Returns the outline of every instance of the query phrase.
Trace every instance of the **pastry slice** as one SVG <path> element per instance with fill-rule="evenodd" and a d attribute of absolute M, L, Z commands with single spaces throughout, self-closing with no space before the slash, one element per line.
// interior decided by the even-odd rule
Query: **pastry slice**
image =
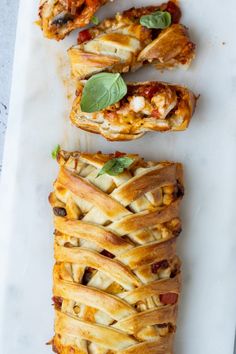
<path fill-rule="evenodd" d="M 195 95 L 189 90 L 182 86 L 169 84 L 162 82 L 127 83 L 127 93 L 123 99 L 116 103 L 98 112 L 88 113 L 82 111 L 80 104 L 85 82 L 79 82 L 76 93 L 76 97 L 74 101 L 70 117 L 73 124 L 80 128 L 90 132 L 100 134 L 110 141 L 123 140 L 131 140 L 136 139 L 142 136 L 148 131 L 158 131 L 160 132 L 185 130 L 188 126 L 195 109 L 196 101 Z"/>
<path fill-rule="evenodd" d="M 182 165 L 178 163 L 145 161 L 138 155 L 118 153 L 107 155 L 60 151 L 56 157 L 60 167 L 59 173 L 54 185 L 54 189 L 49 198 L 54 214 L 54 250 L 55 262 L 53 274 L 53 298 L 55 310 L 55 335 L 52 341 L 54 351 L 59 354 L 169 354 L 173 354 L 173 339 L 176 328 L 176 321 L 180 290 L 180 262 L 176 254 L 176 245 L 177 237 L 181 231 L 181 222 L 179 218 L 179 208 L 183 193 Z"/>
<path fill-rule="evenodd" d="M 68 50 L 73 75 L 79 79 L 87 78 L 96 73 L 103 71 L 123 73 L 136 70 L 143 65 L 147 63 L 151 63 L 155 65 L 157 69 L 172 68 L 176 66 L 188 66 L 191 62 L 195 55 L 195 45 L 190 41 L 187 29 L 183 25 L 179 24 L 181 13 L 180 9 L 174 2 L 170 1 L 158 6 L 150 6 L 136 9 L 134 8 L 117 15 L 113 18 L 105 20 L 99 25 L 80 32 L 78 39 L 78 44 Z M 169 23 L 165 29 L 148 28 L 146 25 L 141 24 L 143 16 L 152 15 L 161 10 L 162 14 L 167 12 L 170 17 Z"/>
<path fill-rule="evenodd" d="M 39 8 L 39 19 L 38 23 L 43 31 L 45 37 L 52 39 L 61 40 L 73 30 L 77 28 L 80 28 L 89 24 L 93 16 L 98 9 L 109 0 L 41 0 Z"/>

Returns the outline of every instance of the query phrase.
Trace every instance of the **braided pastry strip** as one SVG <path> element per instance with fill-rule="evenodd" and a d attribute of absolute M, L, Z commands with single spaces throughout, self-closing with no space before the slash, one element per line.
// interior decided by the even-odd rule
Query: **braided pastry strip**
<path fill-rule="evenodd" d="M 190 41 L 187 28 L 179 23 L 181 16 L 181 11 L 177 4 L 173 1 L 169 1 L 160 5 L 143 7 L 144 8 L 132 8 L 122 13 L 118 13 L 114 18 L 107 19 L 103 21 L 98 25 L 80 32 L 78 39 L 78 44 L 68 50 L 73 76 L 79 79 L 87 78 L 96 73 L 104 71 L 118 73 L 123 73 L 136 70 L 146 63 L 151 63 L 158 69 L 169 69 L 178 66 L 183 66 L 188 67 L 191 63 L 195 56 L 195 44 Z M 159 10 L 164 11 L 168 11 L 171 15 L 171 25 L 163 30 L 150 29 L 140 24 L 140 18 L 144 15 L 151 14 Z"/>
<path fill-rule="evenodd" d="M 55 311 L 55 335 L 52 341 L 54 352 L 61 354 L 153 354 L 172 354 L 173 337 L 176 327 L 176 320 L 180 287 L 180 262 L 176 254 L 176 239 L 181 230 L 181 222 L 179 218 L 179 208 L 183 193 L 182 165 L 177 163 L 145 161 L 137 155 L 122 155 L 133 159 L 132 165 L 121 174 L 114 176 L 107 174 L 97 175 L 107 161 L 121 154 L 105 155 L 101 153 L 91 154 L 76 152 L 69 153 L 61 150 L 57 157 L 60 168 L 59 174 L 54 184 L 54 191 L 48 196 L 54 212 L 55 240 L 54 253 L 56 261 L 53 272 L 53 296 Z"/>

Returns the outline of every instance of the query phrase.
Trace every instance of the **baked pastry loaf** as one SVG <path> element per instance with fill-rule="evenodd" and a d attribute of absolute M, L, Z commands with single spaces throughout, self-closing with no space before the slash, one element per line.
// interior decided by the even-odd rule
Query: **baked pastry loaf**
<path fill-rule="evenodd" d="M 39 8 L 39 19 L 38 23 L 42 30 L 45 37 L 52 39 L 61 40 L 73 30 L 84 26 L 88 25 L 91 19 L 97 10 L 109 0 L 41 0 Z"/>
<path fill-rule="evenodd" d="M 185 130 L 188 126 L 196 105 L 196 98 L 192 92 L 183 86 L 169 84 L 162 82 L 128 83 L 128 90 L 127 95 L 120 101 L 113 105 L 106 108 L 99 112 L 90 113 L 82 112 L 80 105 L 84 84 L 81 80 L 78 84 L 75 98 L 70 116 L 72 123 L 78 127 L 87 131 L 103 135 L 107 140 L 116 141 L 137 139 L 142 136 L 148 131 L 176 131 Z"/>
<path fill-rule="evenodd" d="M 179 24 L 181 13 L 179 8 L 174 2 L 170 1 L 159 6 L 152 6 L 135 9 L 131 9 L 120 14 L 118 13 L 115 18 L 107 19 L 97 26 L 85 30 L 80 33 L 78 40 L 79 44 L 69 49 L 68 52 L 71 63 L 72 73 L 76 78 L 83 79 L 102 71 L 117 72 L 122 73 L 137 69 L 146 63 L 151 63 L 155 65 L 157 69 L 172 68 L 176 66 L 188 66 L 194 57 L 195 53 L 195 45 L 190 41 L 187 30 L 183 25 Z M 162 30 L 152 29 L 145 27 L 140 24 L 140 18 L 144 15 L 150 14 L 158 10 L 167 11 L 171 14 L 172 22 L 171 26 Z"/>
<path fill-rule="evenodd" d="M 182 166 L 178 163 L 145 161 L 137 155 L 116 153 L 110 155 L 60 151 L 57 157 L 60 167 L 60 171 L 49 199 L 54 212 L 55 238 L 55 256 L 53 296 L 55 311 L 55 335 L 52 341 L 54 352 L 62 354 L 169 354 L 173 353 L 172 347 L 180 289 L 180 262 L 176 255 L 176 241 L 181 229 L 181 222 L 179 218 L 179 208 L 183 193 L 183 183 Z M 132 159 L 132 164 L 120 174 L 113 175 L 107 174 L 99 175 L 99 172 L 107 161 L 121 158 Z"/>

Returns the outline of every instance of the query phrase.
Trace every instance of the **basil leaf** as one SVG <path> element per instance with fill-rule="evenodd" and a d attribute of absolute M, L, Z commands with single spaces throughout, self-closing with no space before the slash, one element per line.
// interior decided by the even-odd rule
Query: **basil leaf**
<path fill-rule="evenodd" d="M 108 174 L 112 176 L 116 176 L 120 174 L 133 163 L 134 159 L 127 157 L 121 157 L 119 158 L 114 158 L 108 161 L 103 167 L 100 171 L 98 175 L 99 176 L 104 174 Z"/>
<path fill-rule="evenodd" d="M 127 86 L 120 74 L 104 73 L 100 73 L 91 77 L 86 83 L 84 87 L 81 102 L 81 111 L 91 113 L 96 112 L 105 108 L 121 100 L 127 93 Z"/>
<path fill-rule="evenodd" d="M 163 29 L 169 27 L 171 24 L 171 15 L 169 12 L 165 11 L 158 11 L 148 15 L 142 16 L 140 19 L 140 24 L 148 28 L 161 29 Z"/>
<path fill-rule="evenodd" d="M 56 159 L 58 154 L 60 150 L 60 145 L 57 145 L 54 149 L 51 154 L 53 159 Z"/>
<path fill-rule="evenodd" d="M 98 17 L 97 16 L 94 16 L 91 18 L 91 22 L 96 25 L 100 24 L 98 23 L 100 22 Z"/>

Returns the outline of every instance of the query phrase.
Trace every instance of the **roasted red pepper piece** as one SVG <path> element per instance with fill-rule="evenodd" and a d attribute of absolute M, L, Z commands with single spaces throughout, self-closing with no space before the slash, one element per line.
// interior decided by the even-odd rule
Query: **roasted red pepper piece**
<path fill-rule="evenodd" d="M 171 305 L 176 304 L 178 299 L 178 294 L 172 293 L 164 293 L 166 294 L 161 294 L 160 296 L 160 300 L 163 304 L 168 305 L 168 304 Z"/>
<path fill-rule="evenodd" d="M 167 10 L 171 15 L 171 19 L 173 24 L 179 23 L 181 16 L 181 12 L 180 8 L 174 3 L 175 2 L 169 1 L 167 4 L 166 12 Z"/>
<path fill-rule="evenodd" d="M 90 40 L 92 37 L 88 29 L 81 31 L 78 36 L 77 42 L 79 43 L 77 44 L 81 44 Z"/>

